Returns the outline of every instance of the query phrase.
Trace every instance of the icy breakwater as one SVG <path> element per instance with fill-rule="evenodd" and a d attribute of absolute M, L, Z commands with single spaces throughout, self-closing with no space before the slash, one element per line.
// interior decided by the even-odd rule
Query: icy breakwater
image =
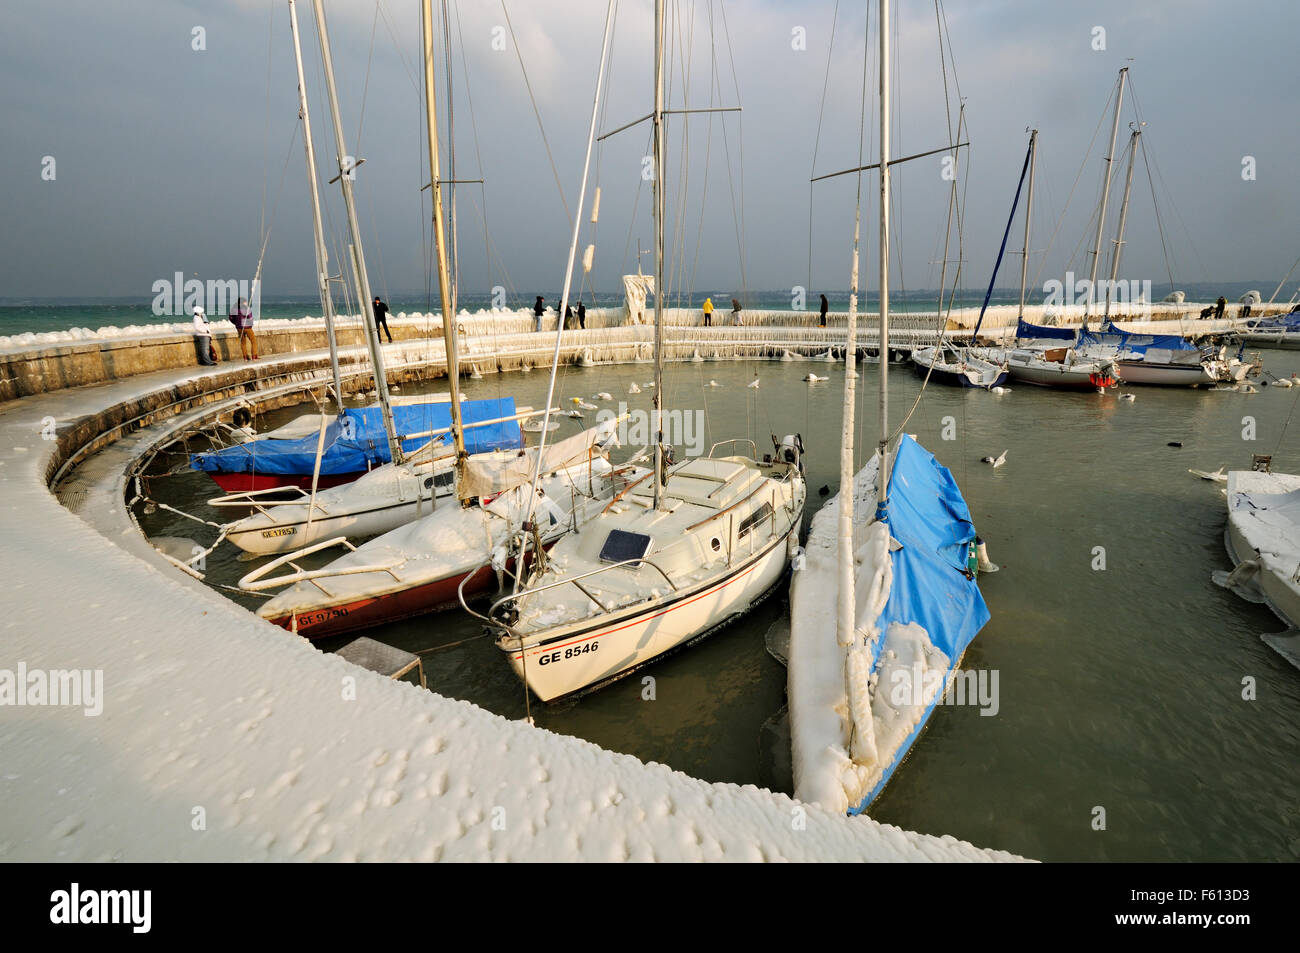
<path fill-rule="evenodd" d="M 0 402 L 77 386 L 105 383 L 139 374 L 198 366 L 189 323 L 59 331 L 0 337 Z M 748 359 L 815 355 L 845 343 L 847 315 L 831 312 L 826 327 L 820 327 L 817 313 L 802 311 L 745 311 L 738 321 L 728 312 L 715 312 L 714 327 L 704 329 L 698 310 L 668 308 L 664 315 L 668 360 Z M 541 334 L 530 311 L 463 312 L 455 319 L 467 372 L 487 373 L 549 365 L 556 321 L 553 313 L 543 319 Z M 594 309 L 587 314 L 586 327 L 565 333 L 564 361 L 593 363 L 650 360 L 653 336 L 648 314 L 629 317 L 620 309 Z M 323 319 L 312 317 L 264 320 L 256 326 L 261 358 L 299 358 L 305 368 L 324 368 L 327 343 Z M 403 313 L 388 319 L 394 343 L 384 345 L 398 360 L 428 363 L 434 375 L 444 366 L 441 316 Z M 1191 320 L 1200 311 L 1197 305 L 1154 305 L 1145 320 L 1118 318 L 1126 327 L 1175 334 L 1207 333 L 1231 328 L 1235 322 Z M 894 314 L 891 319 L 891 347 L 902 350 L 934 341 L 941 320 L 933 313 Z M 366 351 L 359 316 L 339 318 L 337 335 L 345 364 L 361 368 Z M 245 367 L 255 376 L 262 364 L 244 364 L 232 326 L 214 321 L 213 342 L 225 367 Z M 993 340 L 1006 336 L 1015 325 L 1017 308 L 1004 306 L 989 308 L 980 334 Z M 858 346 L 870 350 L 878 339 L 878 317 L 865 313 L 859 317 Z M 951 312 L 948 327 L 973 328 L 979 312 L 975 308 Z M 1081 309 L 1057 308 L 1050 319 L 1067 324 L 1082 317 Z M 1028 320 L 1044 320 L 1044 308 L 1025 309 Z"/>

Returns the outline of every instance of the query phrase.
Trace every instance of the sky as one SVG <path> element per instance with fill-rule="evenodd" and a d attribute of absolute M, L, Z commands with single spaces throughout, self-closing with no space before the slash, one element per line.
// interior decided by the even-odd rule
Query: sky
<path fill-rule="evenodd" d="M 1101 271 L 1108 270 L 1132 123 L 1143 122 L 1120 277 L 1167 284 L 1260 280 L 1266 297 L 1300 254 L 1293 50 L 1300 12 L 1288 2 L 1209 3 L 1196 0 L 1056 4 L 1021 0 L 947 1 L 942 62 L 934 2 L 895 2 L 891 156 L 947 147 L 959 103 L 965 102 L 968 148 L 957 165 L 963 285 L 986 284 L 1006 226 L 1031 127 L 1039 129 L 1028 277 L 1030 285 L 1088 270 L 1118 69 L 1129 66 Z M 314 293 L 312 235 L 287 0 L 61 2 L 10 5 L 0 46 L 0 297 L 149 297 L 157 280 L 252 278 L 265 240 L 264 294 Z M 741 112 L 674 115 L 667 120 L 666 257 L 670 287 L 698 295 L 808 287 L 809 293 L 849 287 L 858 176 L 808 183 L 812 176 L 854 167 L 878 159 L 876 3 L 669 0 L 668 108 L 741 107 Z M 597 79 L 608 0 L 450 0 L 453 109 L 440 37 L 436 57 L 444 178 L 451 112 L 457 178 L 484 180 L 455 190 L 460 288 L 468 294 L 504 287 L 512 304 L 561 287 Z M 430 216 L 418 4 L 413 0 L 325 0 L 348 153 L 362 157 L 355 190 L 367 268 L 375 292 L 391 296 L 430 288 Z M 579 250 L 595 244 L 591 285 L 613 291 L 652 243 L 650 183 L 643 178 L 648 122 L 601 141 L 593 155 Z M 952 188 L 938 155 L 894 167 L 894 288 L 937 287 Z M 647 114 L 653 106 L 653 3 L 622 0 L 617 9 L 598 131 L 606 132 Z M 312 3 L 299 1 L 308 99 L 334 262 L 346 248 L 346 229 L 324 89 Z M 877 176 L 862 175 L 862 287 L 877 286 Z M 999 287 L 1017 285 L 1024 205 L 1013 223 Z M 590 224 L 591 188 L 601 191 L 598 225 Z M 947 258 L 958 259 L 956 229 Z"/>

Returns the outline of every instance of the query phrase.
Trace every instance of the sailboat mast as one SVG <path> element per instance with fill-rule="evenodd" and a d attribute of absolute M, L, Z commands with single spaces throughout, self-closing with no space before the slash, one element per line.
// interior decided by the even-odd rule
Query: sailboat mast
<path fill-rule="evenodd" d="M 1090 309 L 1093 304 L 1107 209 L 1108 195 L 1110 184 L 1124 89 L 1128 68 L 1124 67 L 1119 70 L 1119 81 L 1109 151 L 1107 156 L 1098 217 L 1098 224 L 1091 265 L 1088 302 L 1085 308 Z"/>
<path fill-rule="evenodd" d="M 314 0 L 314 8 L 333 126 L 338 174 L 347 214 L 350 241 L 361 299 L 361 310 L 385 429 L 393 463 L 401 463 L 404 458 L 393 418 L 381 348 L 378 343 L 368 276 L 365 265 L 358 219 L 352 190 L 353 166 L 345 166 L 344 160 L 346 147 L 333 68 L 325 14 L 322 0 Z"/>
<path fill-rule="evenodd" d="M 1031 132 L 1029 148 L 1030 160 L 1028 191 L 1025 216 L 1024 241 L 1022 256 L 1019 317 L 1023 320 L 1026 289 L 1028 253 L 1034 185 L 1034 175 L 1036 163 L 1036 143 L 1038 130 L 1034 128 Z"/>
<path fill-rule="evenodd" d="M 654 219 L 655 243 L 655 332 L 654 346 L 655 366 L 655 391 L 653 397 L 653 424 L 655 432 L 655 446 L 654 463 L 655 469 L 653 503 L 656 510 L 661 506 L 664 450 L 663 441 L 662 402 L 663 398 L 662 305 L 664 295 L 663 282 L 664 203 L 663 168 L 664 138 L 663 111 L 664 107 L 663 52 L 664 10 L 663 0 L 655 0 L 655 58 L 654 69 L 655 97 L 653 121 L 654 129 Z"/>
<path fill-rule="evenodd" d="M 887 500 L 889 467 L 888 462 L 888 448 L 889 428 L 888 420 L 889 312 L 889 250 L 890 179 L 889 158 L 890 107 L 889 88 L 890 51 L 889 39 L 890 25 L 889 0 L 880 0 L 879 32 L 880 38 L 880 232 L 879 240 L 880 302 L 879 320 L 880 360 L 879 415 L 880 419 L 879 462 L 877 504 L 877 517 L 883 516 Z"/>
<path fill-rule="evenodd" d="M 432 0 L 422 0 L 422 23 L 427 132 L 432 187 L 433 225 L 440 295 L 442 303 L 444 343 L 451 404 L 451 420 L 456 456 L 457 487 L 466 486 L 462 478 L 466 457 L 460 399 L 459 368 L 455 320 L 448 277 L 438 143 L 437 101 L 434 74 L 434 38 Z"/>
<path fill-rule="evenodd" d="M 310 124 L 295 0 L 288 0 L 291 30 L 297 73 L 300 115 L 303 125 L 307 172 L 313 219 L 314 245 L 318 285 L 325 323 L 338 412 L 343 412 L 343 397 L 334 324 L 334 314 L 328 274 L 328 250 L 325 242 L 318 187 L 313 137 Z"/>
<path fill-rule="evenodd" d="M 1116 240 L 1114 245 L 1109 279 L 1106 296 L 1105 317 L 1109 318 L 1113 289 L 1117 278 L 1124 239 L 1129 202 L 1134 172 L 1134 162 L 1141 132 L 1135 129 L 1130 136 L 1130 154 Z"/>

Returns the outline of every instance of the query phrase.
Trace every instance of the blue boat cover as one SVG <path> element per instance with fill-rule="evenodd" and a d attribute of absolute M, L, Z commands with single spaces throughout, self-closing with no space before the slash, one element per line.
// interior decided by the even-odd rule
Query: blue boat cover
<path fill-rule="evenodd" d="M 1033 325 L 1020 318 L 1017 324 L 1016 339 L 1045 339 L 1069 341 L 1073 342 L 1076 337 L 1076 331 L 1064 328 Z"/>
<path fill-rule="evenodd" d="M 970 512 L 950 471 L 908 435 L 902 436 L 894 458 L 885 516 L 891 534 L 903 547 L 892 554 L 892 582 L 888 600 L 877 624 L 883 634 L 890 623 L 915 623 L 925 628 L 933 645 L 949 657 L 950 671 L 991 616 L 975 580 L 968 575 L 969 546 L 976 536 Z M 876 787 L 849 813 L 861 813 L 874 799 L 902 761 L 933 712 L 933 703 L 886 767 Z M 884 638 L 876 640 L 874 670 Z"/>
<path fill-rule="evenodd" d="M 1092 332 L 1080 332 L 1078 346 L 1092 345 L 1110 346 L 1143 354 L 1151 347 L 1173 350 L 1197 350 L 1196 346 L 1187 341 L 1179 335 L 1154 335 L 1127 331 L 1112 323 L 1107 330 Z"/>
<path fill-rule="evenodd" d="M 346 410 L 326 426 L 320 473 L 331 476 L 365 472 L 392 459 L 379 406 Z M 190 469 L 220 473 L 257 473 L 277 475 L 312 475 L 320 434 L 292 440 L 254 440 L 243 444 L 191 455 Z M 394 422 L 405 452 L 414 451 L 429 441 L 428 437 L 407 438 L 403 436 L 451 427 L 451 405 L 447 401 L 393 406 Z M 522 433 L 517 420 L 465 429 L 466 450 L 471 454 L 498 449 L 514 449 L 522 446 Z M 496 400 L 462 400 L 462 420 L 467 424 L 516 415 L 513 397 Z"/>
<path fill-rule="evenodd" d="M 1300 332 L 1300 310 L 1294 310 L 1288 314 L 1248 322 L 1247 327 L 1253 331 L 1267 331 Z"/>

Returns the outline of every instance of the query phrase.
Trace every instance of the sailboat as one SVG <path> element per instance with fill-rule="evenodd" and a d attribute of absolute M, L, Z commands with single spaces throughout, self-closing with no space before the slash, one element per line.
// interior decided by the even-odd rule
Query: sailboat
<path fill-rule="evenodd" d="M 1215 583 L 1239 593 L 1250 601 L 1266 603 L 1290 628 L 1285 633 L 1261 635 L 1262 640 L 1294 665 L 1300 668 L 1300 475 L 1271 472 L 1271 467 L 1227 473 L 1227 523 L 1224 536 L 1226 548 L 1235 568 L 1231 573 L 1216 570 L 1212 577 Z"/>
<path fill-rule="evenodd" d="M 1006 368 L 1011 379 L 1020 383 L 1064 389 L 1085 390 L 1103 389 L 1116 383 L 1115 369 L 1111 360 L 1082 358 L 1072 347 L 1057 346 L 1055 341 L 1043 345 L 1031 344 L 1009 348 L 970 349 L 971 354 Z M 1021 176 L 1003 240 L 1004 249 L 1027 172 L 1028 178 L 1019 301 L 1018 330 L 1025 327 L 1024 317 L 1029 239 L 1033 205 L 1038 129 L 1030 131 L 1029 143 Z M 973 336 L 977 334 L 989 302 L 1002 255 L 1000 251 Z M 1072 343 L 1074 336 L 1071 332 L 1068 336 Z"/>
<path fill-rule="evenodd" d="M 503 419 L 515 414 L 513 401 L 467 401 L 463 407 L 457 399 L 419 397 L 394 401 L 390 395 L 376 328 L 352 190 L 352 171 L 344 165 L 346 154 L 323 5 L 314 4 L 333 122 L 339 181 L 347 210 L 353 268 L 378 399 L 378 407 L 345 409 L 338 360 L 327 251 L 323 228 L 295 2 L 290 0 L 289 11 L 313 218 L 313 232 L 318 284 L 329 345 L 337 416 L 309 415 L 277 430 L 228 447 L 190 455 L 190 468 L 205 472 L 228 494 L 255 494 L 220 498 L 219 506 L 246 507 L 287 500 L 274 492 L 283 488 L 318 489 L 348 484 L 382 464 L 403 464 L 406 454 L 423 449 L 438 432 L 461 432 L 463 417 L 474 423 L 501 422 L 494 430 L 482 430 L 471 439 L 476 451 L 521 448 L 523 439 L 518 425 L 508 426 Z M 290 493 L 287 502 L 301 502 Z"/>
<path fill-rule="evenodd" d="M 797 545 L 805 494 L 801 442 L 795 434 L 774 442 L 774 452 L 760 459 L 735 453 L 713 456 L 719 446 L 735 448 L 736 440 L 713 446 L 709 456 L 674 464 L 662 434 L 664 255 L 664 3 L 655 1 L 653 138 L 654 142 L 655 312 L 654 465 L 651 472 L 614 498 L 580 533 L 563 537 L 545 557 L 540 552 L 521 588 L 495 602 L 485 614 L 476 613 L 496 636 L 497 647 L 528 690 L 544 701 L 597 688 L 708 634 L 746 611 L 768 594 L 784 574 Z"/>
<path fill-rule="evenodd" d="M 977 539 L 968 509 L 951 473 L 909 435 L 891 436 L 888 418 L 888 362 L 880 363 L 880 439 L 876 454 L 857 474 L 853 473 L 855 348 L 858 272 L 858 235 L 855 229 L 846 369 L 840 492 L 814 516 L 805 548 L 805 564 L 792 575 L 788 694 L 796 798 L 839 813 L 860 813 L 870 806 L 908 754 L 955 674 L 965 650 L 990 616 L 977 584 Z M 888 343 L 890 224 L 890 21 L 888 0 L 880 0 L 880 257 L 880 321 L 882 354 Z"/>
<path fill-rule="evenodd" d="M 449 482 L 458 498 L 357 547 L 344 538 L 324 539 L 282 556 L 244 576 L 238 585 L 251 591 L 283 588 L 257 611 L 260 616 L 304 637 L 320 639 L 452 606 L 462 594 L 483 591 L 512 568 L 507 546 L 520 531 L 529 533 L 540 551 L 585 523 L 645 472 L 639 468 L 611 466 L 605 448 L 618 421 L 608 421 L 555 444 L 510 454 L 469 454 L 464 443 L 465 424 L 452 424 L 456 445 Z M 422 23 L 428 149 L 433 195 L 433 226 L 453 407 L 460 405 L 439 160 L 431 0 L 423 0 Z M 321 569 L 304 569 L 298 561 L 335 545 L 348 551 Z M 553 365 L 546 415 L 549 419 L 556 369 Z M 292 571 L 272 576 L 286 565 Z"/>

